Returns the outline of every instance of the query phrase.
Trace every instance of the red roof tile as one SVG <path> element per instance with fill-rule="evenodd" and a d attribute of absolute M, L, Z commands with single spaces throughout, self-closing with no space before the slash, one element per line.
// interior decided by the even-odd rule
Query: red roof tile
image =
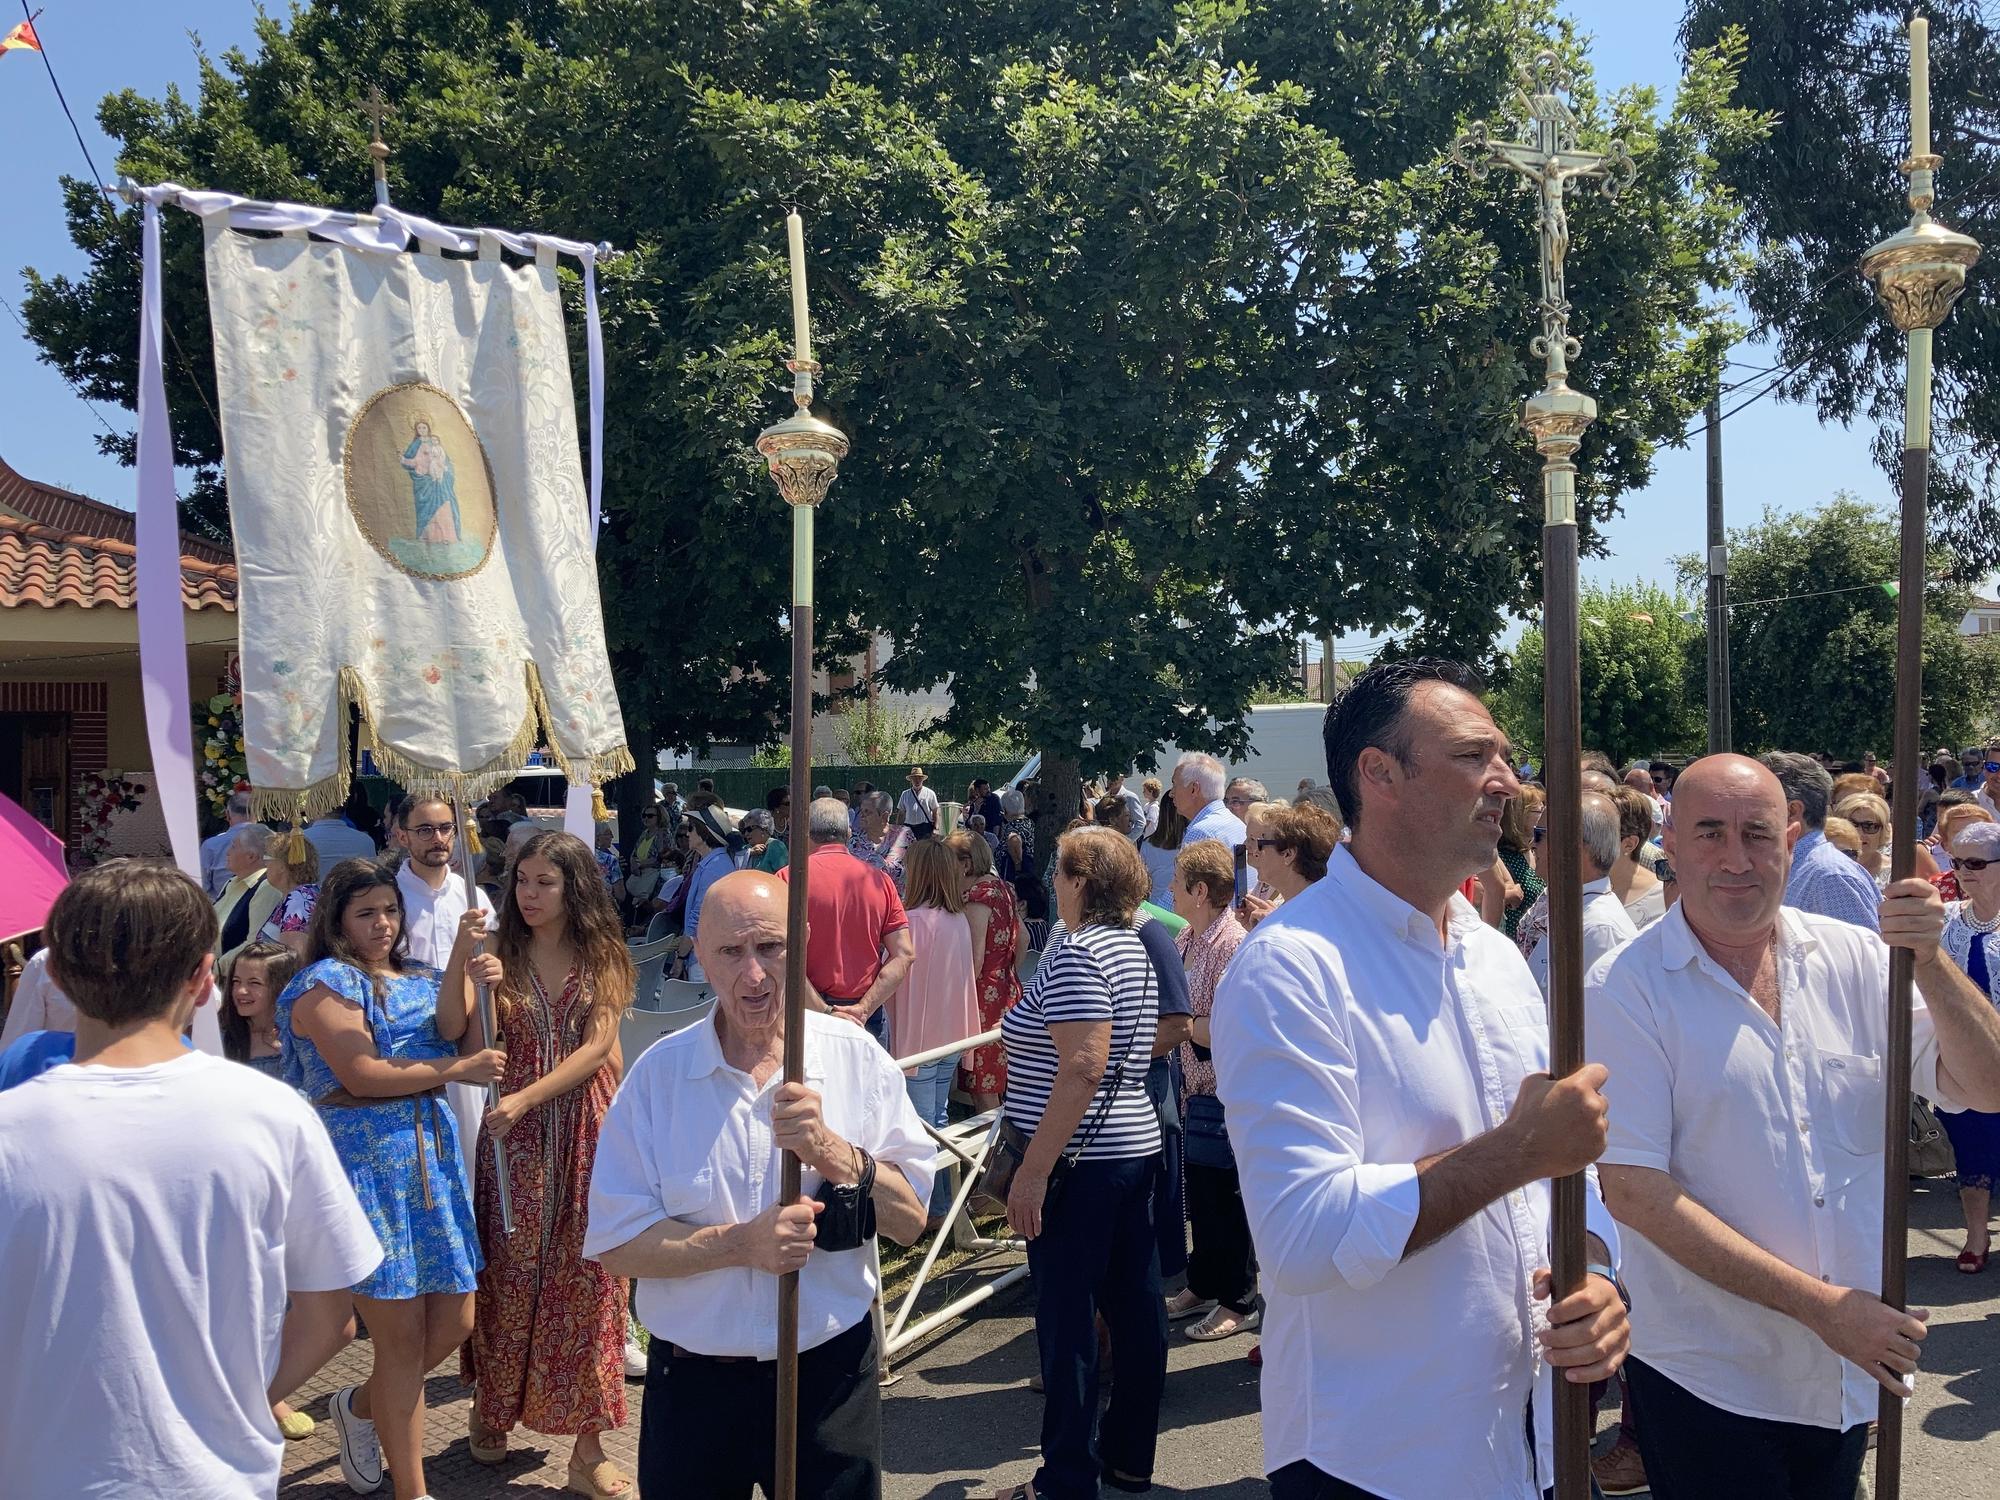
<path fill-rule="evenodd" d="M 132 512 L 23 476 L 0 459 L 0 608 L 73 606 L 135 607 L 135 519 Z M 187 609 L 218 608 L 235 611 L 239 580 L 230 549 L 182 534 L 183 599 Z"/>
<path fill-rule="evenodd" d="M 133 608 L 135 604 L 135 552 L 131 543 L 111 538 L 79 535 L 0 513 L 0 607 L 50 607 L 67 604 L 87 607 Z M 237 570 L 233 563 L 218 563 L 183 554 L 182 563 L 183 602 L 187 609 L 219 608 L 234 612 L 238 593 Z"/>

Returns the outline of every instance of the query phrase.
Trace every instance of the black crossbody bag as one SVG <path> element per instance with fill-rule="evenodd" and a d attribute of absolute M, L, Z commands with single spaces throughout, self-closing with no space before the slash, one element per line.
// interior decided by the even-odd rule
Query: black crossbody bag
<path fill-rule="evenodd" d="M 1005 1212 L 1012 1183 L 1033 1137 L 1009 1120 L 1002 1112 L 998 1134 L 974 1190 L 974 1196 L 996 1211 Z M 1112 1086 L 1100 1095 L 1086 1131 L 1073 1147 L 1060 1154 L 1051 1170 L 1044 1205 L 1044 1214 L 1054 1207 L 1070 1168 L 1079 1160 L 1101 1130 L 1123 1081 L 1124 1069 L 1141 1028 L 1136 1022 L 1115 1066 L 1104 1081 Z"/>

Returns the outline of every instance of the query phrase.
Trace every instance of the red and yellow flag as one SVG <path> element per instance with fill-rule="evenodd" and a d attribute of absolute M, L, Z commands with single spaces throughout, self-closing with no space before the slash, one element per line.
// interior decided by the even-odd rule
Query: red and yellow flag
<path fill-rule="evenodd" d="M 24 20 L 0 39 L 0 53 L 17 49 L 42 51 L 32 20 Z"/>

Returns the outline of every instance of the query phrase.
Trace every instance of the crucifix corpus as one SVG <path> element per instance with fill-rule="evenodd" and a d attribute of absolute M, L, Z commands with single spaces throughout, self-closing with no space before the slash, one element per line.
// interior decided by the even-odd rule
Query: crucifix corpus
<path fill-rule="evenodd" d="M 793 518 L 793 564 L 790 620 L 792 681 L 789 783 L 793 822 L 790 841 L 783 1081 L 803 1082 L 807 894 L 809 839 L 801 835 L 809 804 L 812 703 L 814 517 L 850 447 L 841 431 L 811 415 L 813 377 L 822 367 L 812 359 L 802 219 L 795 211 L 787 217 L 794 333 L 794 355 L 784 363 L 793 376 L 794 414 L 762 431 L 755 444 Z M 778 1286 L 774 1500 L 794 1500 L 796 1489 L 798 1373 L 798 1272 L 781 1275 Z M 793 1204 L 801 1195 L 801 1162 L 788 1152 L 783 1156 L 780 1201 Z"/>
<path fill-rule="evenodd" d="M 1928 21 L 1920 16 L 1909 22 L 1911 154 L 1899 167 L 1909 178 L 1907 200 L 1913 216 L 1905 229 L 1867 250 L 1860 263 L 1894 324 L 1906 337 L 1907 361 L 1901 496 L 1896 672 L 1894 701 L 1891 878 L 1899 881 L 1914 874 L 1918 783 L 1923 775 L 1920 743 L 1933 332 L 1950 313 L 1981 250 L 1975 241 L 1932 220 L 1929 210 L 1934 200 L 1934 172 L 1943 159 L 1931 150 L 1928 77 Z M 1890 950 L 1888 1035 L 1885 1062 L 1885 1160 L 1881 1299 L 1899 1310 L 1906 1306 L 1908 1120 L 1910 1107 L 1912 951 L 1898 946 Z M 1875 1500 L 1899 1500 L 1904 1399 L 1884 1390 L 1879 1411 Z"/>
<path fill-rule="evenodd" d="M 1621 139 L 1601 153 L 1576 149 L 1576 116 L 1564 98 L 1572 79 L 1554 52 L 1542 51 L 1522 70 L 1510 106 L 1524 132 L 1518 140 L 1495 140 L 1482 119 L 1453 144 L 1451 158 L 1481 180 L 1496 166 L 1521 174 L 1537 195 L 1540 242 L 1540 333 L 1528 346 L 1545 364 L 1544 387 L 1524 403 L 1523 421 L 1543 459 L 1544 783 L 1548 792 L 1546 875 L 1549 900 L 1551 1074 L 1561 1078 L 1583 1066 L 1584 1054 L 1580 840 L 1580 694 L 1578 656 L 1578 549 L 1575 454 L 1596 412 L 1595 401 L 1567 384 L 1568 360 L 1580 352 L 1580 341 L 1570 333 L 1565 268 L 1570 239 L 1564 196 L 1572 182 L 1591 181 L 1605 198 L 1613 197 L 1636 177 L 1636 167 Z M 1556 1500 L 1586 1500 L 1591 1420 L 1586 1387 L 1556 1380 L 1554 1387 L 1555 1487 Z M 1584 1176 L 1577 1173 L 1552 1183 L 1552 1293 L 1557 1300 L 1581 1288 L 1586 1276 Z"/>

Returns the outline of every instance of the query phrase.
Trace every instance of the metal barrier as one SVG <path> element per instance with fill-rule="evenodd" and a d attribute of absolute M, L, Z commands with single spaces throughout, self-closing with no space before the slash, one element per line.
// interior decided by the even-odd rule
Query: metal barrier
<path fill-rule="evenodd" d="M 939 1147 L 932 1164 L 937 1170 L 960 1166 L 961 1178 L 949 1210 L 926 1251 L 910 1286 L 903 1292 L 892 1319 L 879 1292 L 873 1309 L 884 1382 L 894 1355 L 962 1316 L 1028 1276 L 1025 1259 L 913 1323 L 911 1319 L 946 1243 L 979 1254 L 999 1250 L 1025 1249 L 1024 1242 L 1012 1236 L 989 1238 L 978 1234 L 968 1210 L 970 1197 L 999 1132 L 1001 1112 L 993 1109 L 940 1129 L 925 1121 L 925 1127 Z M 896 1060 L 900 1068 L 912 1068 L 951 1057 L 1000 1039 L 997 1028 L 952 1044 Z M 878 1240 L 870 1242 L 879 1289 L 882 1280 Z"/>

